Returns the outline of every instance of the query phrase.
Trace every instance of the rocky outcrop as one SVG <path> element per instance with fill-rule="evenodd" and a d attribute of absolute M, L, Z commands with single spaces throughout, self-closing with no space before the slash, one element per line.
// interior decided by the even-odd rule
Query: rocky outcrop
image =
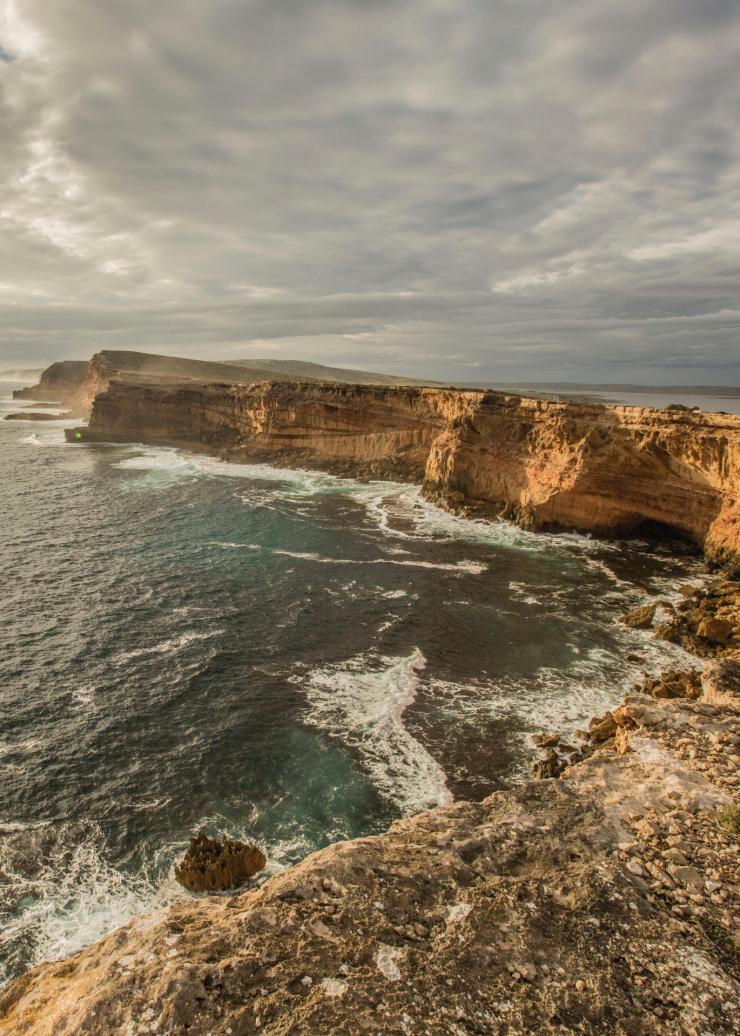
<path fill-rule="evenodd" d="M 258 458 L 285 464 L 312 465 L 347 474 L 405 478 L 422 482 L 426 497 L 458 513 L 512 518 L 528 529 L 574 529 L 606 536 L 676 533 L 703 547 L 710 558 L 731 571 L 740 571 L 740 416 L 528 400 L 500 393 L 413 387 L 356 386 L 320 383 L 188 384 L 164 385 L 114 379 L 103 392 L 93 380 L 89 389 L 94 398 L 89 428 L 78 431 L 82 441 L 148 441 L 211 449 L 234 458 Z"/>
<path fill-rule="evenodd" d="M 682 600 L 674 610 L 670 618 L 656 627 L 655 636 L 680 644 L 686 649 L 703 657 L 734 654 L 740 647 L 740 582 L 731 580 L 715 580 L 705 587 L 697 588 L 687 587 Z"/>
<path fill-rule="evenodd" d="M 221 891 L 240 887 L 265 867 L 267 859 L 259 848 L 226 837 L 221 841 L 211 838 L 203 832 L 192 837 L 186 854 L 175 868 L 175 878 L 187 889 L 194 892 Z"/>
<path fill-rule="evenodd" d="M 9 414 L 4 417 L 4 420 L 21 421 L 33 421 L 37 422 L 52 421 L 69 418 L 74 416 L 71 411 L 56 413 L 45 413 L 21 412 Z"/>
<path fill-rule="evenodd" d="M 84 387 L 88 378 L 88 361 L 60 361 L 51 365 L 43 372 L 37 385 L 15 390 L 13 394 L 13 399 L 26 399 L 74 404 L 77 414 L 82 412 L 81 401 Z"/>
<path fill-rule="evenodd" d="M 737 812 L 740 712 L 735 704 L 712 705 L 702 700 L 660 700 L 636 694 L 609 715 L 607 739 L 594 744 L 590 758 L 566 769 L 560 780 L 539 780 L 475 803 L 461 802 L 394 823 L 386 834 L 333 845 L 262 885 L 236 896 L 187 900 L 153 915 L 138 918 L 68 961 L 42 965 L 10 985 L 0 996 L 0 1033 L 15 1036 L 127 1036 L 132 1033 L 209 1036 L 323 1036 L 332 1033 L 517 1036 L 523 1033 L 668 1036 L 736 1033 L 738 960 Z"/>

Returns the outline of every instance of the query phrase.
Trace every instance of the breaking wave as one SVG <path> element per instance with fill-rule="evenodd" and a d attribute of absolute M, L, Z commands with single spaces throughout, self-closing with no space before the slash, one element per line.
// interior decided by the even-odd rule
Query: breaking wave
<path fill-rule="evenodd" d="M 451 797 L 443 769 L 418 740 L 411 735 L 403 723 L 403 713 L 415 701 L 426 659 L 417 647 L 408 657 L 371 659 L 363 654 L 339 666 L 315 669 L 306 676 L 293 678 L 301 683 L 309 706 L 307 721 L 352 747 L 357 752 L 375 787 L 405 814 L 409 815 L 431 806 L 450 803 Z"/>

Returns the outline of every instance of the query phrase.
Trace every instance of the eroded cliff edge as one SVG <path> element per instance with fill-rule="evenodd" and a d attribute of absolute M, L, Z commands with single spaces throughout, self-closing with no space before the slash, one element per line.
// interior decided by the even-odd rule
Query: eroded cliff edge
<path fill-rule="evenodd" d="M 610 1036 L 728 1036 L 737 1032 L 738 966 L 737 805 L 740 728 L 740 663 L 726 658 L 719 689 L 717 668 L 710 670 L 702 698 L 667 700 L 635 694 L 611 715 L 609 731 L 590 757 L 565 771 L 561 779 L 535 781 L 477 802 L 459 802 L 395 823 L 386 834 L 333 845 L 258 887 L 229 898 L 190 899 L 152 915 L 139 917 L 68 961 L 40 965 L 0 993 L 0 1032 L 6 1036 L 248 1036 L 315 1036 L 400 1033 L 430 1036 L 582 1034 Z"/>
<path fill-rule="evenodd" d="M 81 441 L 124 441 L 174 444 L 213 450 L 233 459 L 262 459 L 282 464 L 316 466 L 350 475 L 403 478 L 421 482 L 428 499 L 454 511 L 512 518 L 529 529 L 571 529 L 609 536 L 639 533 L 651 525 L 663 526 L 692 540 L 729 571 L 740 572 L 740 417 L 679 409 L 660 410 L 540 401 L 489 391 L 280 382 L 155 385 L 113 380 L 94 395 L 89 427 L 68 433 Z"/>

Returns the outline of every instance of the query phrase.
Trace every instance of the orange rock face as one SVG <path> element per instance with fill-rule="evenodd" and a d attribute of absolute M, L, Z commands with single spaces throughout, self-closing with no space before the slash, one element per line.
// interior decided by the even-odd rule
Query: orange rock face
<path fill-rule="evenodd" d="M 664 526 L 704 547 L 710 557 L 737 572 L 740 562 L 740 416 L 540 401 L 492 392 L 410 387 L 385 387 L 316 383 L 262 382 L 250 385 L 181 384 L 161 385 L 113 381 L 95 397 L 89 429 L 83 430 L 82 439 L 170 443 L 217 450 L 236 458 L 254 457 L 286 464 L 312 465 L 348 474 L 404 478 L 421 482 L 427 498 L 454 511 L 506 517 L 532 529 L 573 529 L 608 536 L 641 533 L 649 526 Z"/>

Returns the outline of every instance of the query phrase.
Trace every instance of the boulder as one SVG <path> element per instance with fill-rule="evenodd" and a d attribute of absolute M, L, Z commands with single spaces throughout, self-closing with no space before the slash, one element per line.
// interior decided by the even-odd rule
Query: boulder
<path fill-rule="evenodd" d="M 558 778 L 567 765 L 565 760 L 561 759 L 553 749 L 549 749 L 543 759 L 533 764 L 532 769 L 533 778 L 538 779 Z"/>
<path fill-rule="evenodd" d="M 734 627 L 732 623 L 725 619 L 713 617 L 706 617 L 698 624 L 697 631 L 697 635 L 715 644 L 726 644 L 732 636 L 734 631 Z"/>
<path fill-rule="evenodd" d="M 265 867 L 266 857 L 258 847 L 224 837 L 223 841 L 210 838 L 204 832 L 190 838 L 190 845 L 182 860 L 175 868 L 175 877 L 184 887 L 193 892 L 218 891 L 239 887 Z"/>
<path fill-rule="evenodd" d="M 556 734 L 550 734 L 543 733 L 534 735 L 532 739 L 534 744 L 543 748 L 554 748 L 558 746 L 560 742 L 560 736 Z"/>
<path fill-rule="evenodd" d="M 720 705 L 736 703 L 740 703 L 740 659 L 730 658 L 724 658 L 707 663 L 701 675 L 701 683 L 704 701 L 710 704 Z"/>
<path fill-rule="evenodd" d="M 630 628 L 639 629 L 647 629 L 652 625 L 658 605 L 659 604 L 655 603 L 639 607 L 623 615 L 621 621 Z"/>
<path fill-rule="evenodd" d="M 592 719 L 589 725 L 588 732 L 590 739 L 595 742 L 603 742 L 607 740 L 615 734 L 617 729 L 617 725 L 612 711 L 607 711 L 603 717 Z"/>

